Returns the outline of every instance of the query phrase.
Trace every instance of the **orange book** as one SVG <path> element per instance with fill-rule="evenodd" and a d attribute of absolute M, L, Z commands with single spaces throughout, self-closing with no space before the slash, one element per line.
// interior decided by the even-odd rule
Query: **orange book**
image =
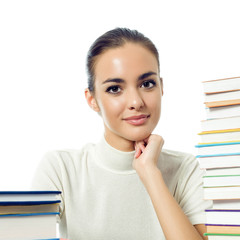
<path fill-rule="evenodd" d="M 240 225 L 216 225 L 206 224 L 208 234 L 209 233 L 219 233 L 236 234 L 240 234 Z"/>
<path fill-rule="evenodd" d="M 232 100 L 219 101 L 209 102 L 205 102 L 206 107 L 210 108 L 214 107 L 218 107 L 227 106 L 236 105 L 240 104 L 240 99 L 236 99 Z"/>

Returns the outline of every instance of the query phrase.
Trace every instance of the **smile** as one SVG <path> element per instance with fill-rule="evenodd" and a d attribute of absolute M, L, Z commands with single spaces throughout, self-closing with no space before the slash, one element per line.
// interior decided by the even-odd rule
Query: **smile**
<path fill-rule="evenodd" d="M 123 120 L 132 125 L 138 126 L 140 125 L 144 125 L 142 124 L 146 123 L 147 119 L 151 116 L 149 115 L 141 115 L 137 116 L 134 116 L 126 118 L 123 119 Z"/>

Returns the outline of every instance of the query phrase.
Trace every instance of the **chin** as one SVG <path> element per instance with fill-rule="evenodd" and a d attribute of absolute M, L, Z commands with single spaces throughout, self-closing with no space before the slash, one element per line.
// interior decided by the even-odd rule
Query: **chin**
<path fill-rule="evenodd" d="M 145 139 L 151 135 L 152 131 L 148 131 L 150 132 L 143 132 L 135 134 L 133 132 L 130 136 L 128 133 L 128 136 L 126 136 L 127 139 L 134 142 L 139 141 L 141 141 Z"/>

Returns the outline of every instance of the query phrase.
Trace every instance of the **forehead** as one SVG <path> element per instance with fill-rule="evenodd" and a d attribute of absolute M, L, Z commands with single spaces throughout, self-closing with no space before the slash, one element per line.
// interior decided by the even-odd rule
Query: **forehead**
<path fill-rule="evenodd" d="M 98 57 L 95 64 L 95 79 L 98 80 L 103 81 L 107 78 L 117 77 L 126 78 L 135 78 L 142 74 L 146 72 L 152 71 L 158 73 L 158 63 L 155 55 L 146 48 L 139 44 L 133 43 L 126 43 L 124 46 L 116 48 L 110 49 L 105 52 Z"/>

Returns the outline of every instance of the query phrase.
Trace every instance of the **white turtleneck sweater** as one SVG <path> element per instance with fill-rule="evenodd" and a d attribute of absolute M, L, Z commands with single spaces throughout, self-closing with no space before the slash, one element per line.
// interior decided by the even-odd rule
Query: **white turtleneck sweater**
<path fill-rule="evenodd" d="M 55 151 L 47 153 L 37 169 L 33 182 L 33 190 L 58 190 L 62 191 L 61 199 L 60 232 L 61 236 L 73 240 L 158 240 L 165 239 L 150 198 L 145 188 L 136 172 L 132 167 L 132 162 L 135 152 L 124 152 L 117 150 L 112 147 L 102 138 L 98 144 L 88 144 L 80 150 L 73 150 Z M 158 166 L 170 191 L 185 213 L 193 225 L 205 223 L 205 217 L 204 210 L 210 207 L 211 202 L 203 200 L 202 178 L 198 163 L 194 156 L 185 153 L 167 150 L 163 149 L 159 157 Z"/>

